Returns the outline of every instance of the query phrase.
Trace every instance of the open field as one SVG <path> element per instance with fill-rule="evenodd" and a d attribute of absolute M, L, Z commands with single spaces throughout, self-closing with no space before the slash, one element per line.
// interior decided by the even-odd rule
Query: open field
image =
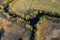
<path fill-rule="evenodd" d="M 16 1 L 13 5 L 15 6 L 11 7 L 13 10 L 13 8 L 17 11 L 15 12 L 20 12 L 21 10 L 32 9 L 37 9 L 49 11 L 54 12 L 60 13 L 60 0 L 20 0 Z"/>

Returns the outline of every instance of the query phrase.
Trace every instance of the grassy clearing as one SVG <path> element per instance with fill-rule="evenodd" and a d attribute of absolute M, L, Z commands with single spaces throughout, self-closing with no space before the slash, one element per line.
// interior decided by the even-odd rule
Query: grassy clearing
<path fill-rule="evenodd" d="M 54 2 L 51 0 L 35 0 L 31 3 L 32 0 L 31 1 L 25 0 L 21 0 L 23 1 L 19 0 L 15 2 L 13 7 L 10 8 L 14 8 L 16 11 L 17 12 L 21 12 L 19 11 L 29 9 L 29 7 L 31 8 L 43 10 L 47 10 L 48 11 L 60 13 L 60 1 L 58 0 L 57 1 L 55 0 L 55 2 Z M 30 6 L 30 5 L 31 5 L 32 6 Z"/>

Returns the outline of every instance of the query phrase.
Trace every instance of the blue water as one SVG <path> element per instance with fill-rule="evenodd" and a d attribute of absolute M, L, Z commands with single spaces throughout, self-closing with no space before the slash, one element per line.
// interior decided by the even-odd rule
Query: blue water
<path fill-rule="evenodd" d="M 38 13 L 36 17 L 32 19 L 27 20 L 29 21 L 31 26 L 32 26 L 33 30 L 32 31 L 30 40 L 34 40 L 34 38 L 36 27 L 35 26 L 40 19 L 40 18 L 44 16 L 48 16 L 53 17 L 60 18 L 60 16 L 56 14 L 54 15 L 53 13 L 51 16 L 51 13 L 44 13 L 46 12 L 39 13 L 39 10 Z"/>
<path fill-rule="evenodd" d="M 3 9 L 5 12 L 9 12 L 9 5 L 6 5 L 6 7 L 5 5 Z"/>
<path fill-rule="evenodd" d="M 31 26 L 32 26 L 33 30 L 32 31 L 30 40 L 34 40 L 35 30 L 36 30 L 35 23 L 36 25 L 39 20 L 41 16 L 42 18 L 43 14 L 41 14 L 38 12 L 37 16 L 35 18 L 27 20 L 29 21 Z"/>
<path fill-rule="evenodd" d="M 32 19 L 27 20 L 29 21 L 31 26 L 35 26 L 33 25 L 37 24 L 37 22 L 38 22 L 40 17 L 44 15 L 39 13 L 38 13 L 36 17 Z"/>

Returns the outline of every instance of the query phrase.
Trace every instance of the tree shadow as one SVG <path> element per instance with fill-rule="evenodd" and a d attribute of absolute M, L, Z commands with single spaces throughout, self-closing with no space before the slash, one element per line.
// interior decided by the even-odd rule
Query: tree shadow
<path fill-rule="evenodd" d="M 1 28 L 0 31 L 0 40 L 1 40 L 4 35 L 5 30 L 3 29 L 5 28 Z"/>

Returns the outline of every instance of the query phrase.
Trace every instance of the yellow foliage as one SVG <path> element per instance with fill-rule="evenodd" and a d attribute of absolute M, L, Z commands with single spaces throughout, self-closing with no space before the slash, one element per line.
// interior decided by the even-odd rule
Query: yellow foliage
<path fill-rule="evenodd" d="M 12 6 L 14 6 L 15 0 L 13 2 L 9 3 L 9 11 L 10 11 L 13 12 L 11 11 L 16 12 L 15 8 Z"/>
<path fill-rule="evenodd" d="M 32 30 L 32 27 L 28 24 L 26 24 L 26 27 L 28 30 Z"/>
<path fill-rule="evenodd" d="M 48 20 L 44 17 L 41 17 L 40 19 L 40 23 L 43 23 L 47 21 Z"/>
<path fill-rule="evenodd" d="M 35 15 L 38 14 L 38 10 L 37 10 L 33 12 Z"/>
<path fill-rule="evenodd" d="M 29 19 L 31 17 L 28 15 L 27 14 L 26 19 Z"/>
<path fill-rule="evenodd" d="M 42 25 L 41 27 L 40 22 L 42 24 L 48 20 L 44 17 L 41 17 L 39 22 L 37 23 L 36 27 L 37 29 L 35 35 L 35 40 L 42 40 Z"/>
<path fill-rule="evenodd" d="M 37 28 L 35 35 L 35 40 L 41 40 L 41 35 L 42 37 L 41 32 L 42 28 L 39 23 L 36 25 L 36 29 Z"/>
<path fill-rule="evenodd" d="M 23 20 L 24 19 L 18 18 L 17 19 L 17 23 L 21 23 Z"/>
<path fill-rule="evenodd" d="M 23 19 L 25 16 L 24 14 L 20 14 L 20 15 Z"/>

